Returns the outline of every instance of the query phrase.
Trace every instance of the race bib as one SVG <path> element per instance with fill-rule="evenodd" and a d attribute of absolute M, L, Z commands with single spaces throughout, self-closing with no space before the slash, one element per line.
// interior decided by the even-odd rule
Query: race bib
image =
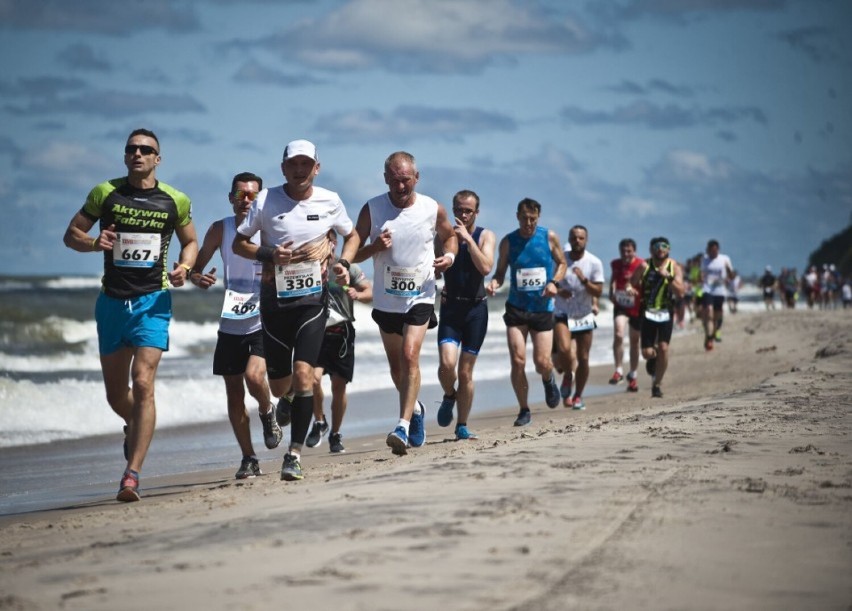
<path fill-rule="evenodd" d="M 635 300 L 634 295 L 630 294 L 625 290 L 617 290 L 614 295 L 616 304 L 622 307 L 628 308 L 632 308 L 635 304 Z"/>
<path fill-rule="evenodd" d="M 593 313 L 590 313 L 578 319 L 567 318 L 567 324 L 570 332 L 575 332 L 591 330 L 596 329 L 596 321 Z"/>
<path fill-rule="evenodd" d="M 648 309 L 645 312 L 645 318 L 653 322 L 660 323 L 664 323 L 670 321 L 670 313 L 668 310 Z"/>
<path fill-rule="evenodd" d="M 221 314 L 221 318 L 237 320 L 242 320 L 252 318 L 259 315 L 259 310 L 258 306 L 259 298 L 259 294 L 253 293 L 241 293 L 227 289 L 226 291 Z"/>
<path fill-rule="evenodd" d="M 386 294 L 397 297 L 415 297 L 421 293 L 424 280 L 424 272 L 418 268 L 410 268 L 386 266 L 384 273 L 384 285 Z"/>
<path fill-rule="evenodd" d="M 157 233 L 123 233 L 118 233 L 118 238 L 114 245 L 113 254 L 113 262 L 116 267 L 125 268 L 151 268 L 155 266 L 160 256 L 161 235 Z"/>
<path fill-rule="evenodd" d="M 278 298 L 289 298 L 300 297 L 320 293 L 322 289 L 322 279 L 320 261 L 307 261 L 286 265 L 276 265 L 275 279 Z"/>
<path fill-rule="evenodd" d="M 546 271 L 544 267 L 538 267 L 534 268 L 521 268 L 516 271 L 516 289 L 522 292 L 540 292 L 545 288 L 546 282 Z"/>

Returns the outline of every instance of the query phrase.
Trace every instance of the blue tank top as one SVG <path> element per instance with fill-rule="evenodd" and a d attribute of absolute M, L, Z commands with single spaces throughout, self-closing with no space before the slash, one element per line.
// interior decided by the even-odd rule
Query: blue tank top
<path fill-rule="evenodd" d="M 485 299 L 484 277 L 475 266 L 470 255 L 468 243 L 459 244 L 458 253 L 453 265 L 443 273 L 444 282 L 443 295 L 450 300 L 467 301 L 480 301 Z M 476 226 L 471 236 L 478 245 L 483 228 Z"/>
<path fill-rule="evenodd" d="M 547 281 L 553 278 L 554 268 L 554 263 L 550 249 L 547 228 L 537 227 L 533 236 L 529 238 L 523 238 L 518 229 L 507 235 L 509 246 L 509 262 L 511 269 L 511 280 L 509 296 L 506 302 L 515 307 L 530 312 L 552 312 L 554 308 L 554 299 L 542 295 Z M 518 278 L 522 270 L 527 277 L 534 285 L 519 286 Z"/>

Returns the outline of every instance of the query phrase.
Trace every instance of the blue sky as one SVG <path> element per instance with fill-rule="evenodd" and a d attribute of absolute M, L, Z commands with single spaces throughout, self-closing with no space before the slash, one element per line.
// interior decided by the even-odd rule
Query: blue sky
<path fill-rule="evenodd" d="M 282 183 L 279 161 L 286 141 L 304 137 L 317 143 L 322 167 L 317 183 L 340 193 L 353 219 L 366 199 L 385 190 L 381 167 L 387 154 L 402 148 L 416 155 L 421 173 L 419 190 L 448 205 L 456 190 L 472 188 L 483 198 L 480 222 L 501 236 L 517 227 L 513 212 L 519 199 L 530 196 L 543 204 L 542 224 L 556 231 L 564 242 L 572 224 L 589 227 L 589 250 L 609 262 L 621 237 L 634 237 L 643 255 L 652 236 L 667 235 L 679 260 L 701 251 L 709 238 L 717 238 L 743 274 L 760 272 L 764 265 L 803 267 L 811 250 L 851 222 L 852 204 L 852 4 L 846 0 L 550 0 L 515 2 L 511 0 L 149 0 L 143 3 L 108 0 L 0 0 L 0 190 L 8 217 L 0 227 L 0 255 L 4 274 L 98 274 L 101 258 L 68 251 L 61 242 L 67 224 L 95 183 L 125 174 L 121 152 L 128 132 L 142 125 L 160 137 L 163 158 L 158 177 L 190 195 L 200 239 L 210 223 L 230 212 L 226 197 L 232 175 L 245 169 L 261 174 L 269 186 Z"/>

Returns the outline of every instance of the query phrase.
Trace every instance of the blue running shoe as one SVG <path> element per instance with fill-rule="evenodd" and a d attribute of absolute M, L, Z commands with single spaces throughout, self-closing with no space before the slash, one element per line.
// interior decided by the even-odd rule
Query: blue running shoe
<path fill-rule="evenodd" d="M 466 425 L 457 425 L 455 429 L 456 440 L 469 440 L 478 439 L 478 435 L 468 429 Z"/>
<path fill-rule="evenodd" d="M 543 382 L 545 391 L 546 403 L 549 408 L 554 408 L 558 406 L 560 402 L 560 390 L 556 383 L 555 376 L 552 372 L 549 380 Z"/>
<path fill-rule="evenodd" d="M 417 402 L 420 408 L 420 413 L 418 414 L 415 412 L 412 416 L 409 431 L 408 440 L 411 447 L 420 447 L 424 445 L 426 440 L 425 421 L 425 406 L 418 400 Z"/>
<path fill-rule="evenodd" d="M 453 411 L 456 400 L 456 396 L 455 393 L 451 396 L 444 395 L 441 404 L 437 413 L 437 421 L 440 427 L 448 427 L 452 422 L 454 417 L 453 415 Z"/>
<path fill-rule="evenodd" d="M 520 427 L 529 425 L 531 421 L 531 413 L 529 409 L 521 409 L 514 423 L 514 427 Z"/>
<path fill-rule="evenodd" d="M 405 430 L 402 426 L 397 426 L 392 432 L 388 434 L 386 441 L 387 445 L 391 448 L 393 454 L 402 456 L 407 454 L 408 439 Z"/>

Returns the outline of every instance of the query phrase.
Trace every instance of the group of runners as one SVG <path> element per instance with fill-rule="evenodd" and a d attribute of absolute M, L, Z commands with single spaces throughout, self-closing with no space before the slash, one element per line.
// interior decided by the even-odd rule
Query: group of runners
<path fill-rule="evenodd" d="M 387 190 L 366 202 L 353 222 L 338 194 L 314 184 L 322 166 L 314 143 L 297 139 L 286 145 L 280 166 L 285 182 L 265 188 L 261 177 L 249 171 L 234 175 L 228 197 L 233 213 L 210 225 L 199 248 L 188 196 L 155 178 L 161 158 L 159 140 L 151 130 L 139 129 L 129 134 L 123 154 L 128 175 L 96 185 L 70 223 L 63 241 L 79 252 L 102 252 L 105 272 L 95 311 L 107 403 L 124 420 L 126 465 L 116 499 L 126 502 L 139 500 L 139 475 L 155 429 L 154 381 L 163 350 L 168 350 L 171 297 L 168 288 L 189 282 L 205 290 L 218 282 L 217 268 L 207 266 L 219 251 L 224 294 L 212 371 L 224 379 L 229 419 L 242 454 L 237 479 L 262 474 L 252 442 L 245 390 L 256 400 L 266 448 L 277 448 L 289 424 L 290 435 L 280 472 L 281 480 L 302 480 L 302 448 L 319 446 L 328 434 L 330 452 L 343 453 L 342 428 L 347 401 L 346 386 L 353 378 L 355 354 L 354 301 L 371 303 L 398 398 L 398 420 L 385 440 L 392 453 L 401 455 L 426 443 L 426 407 L 419 398 L 421 385 L 420 352 L 428 330 L 438 326 L 439 379 L 444 395 L 436 416 L 441 427 L 454 423 L 457 440 L 476 439 L 468 421 L 474 398 L 473 370 L 488 329 L 487 299 L 508 283 L 504 319 L 511 366 L 511 381 L 519 406 L 516 427 L 531 423 L 526 361 L 528 338 L 548 407 L 585 408 L 583 394 L 589 375 L 589 354 L 605 280 L 602 261 L 586 250 L 590 232 L 579 224 L 571 228 L 564 247 L 555 232 L 539 225 L 542 205 L 527 197 L 517 204 L 518 228 L 497 241 L 495 233 L 476 224 L 481 202 L 474 190 L 460 190 L 452 200 L 452 216 L 440 202 L 416 190 L 420 176 L 414 156 L 404 151 L 393 152 L 383 163 Z M 619 258 L 613 261 L 609 293 L 615 319 L 613 385 L 627 379 L 627 391 L 636 391 L 639 348 L 653 377 L 652 396 L 661 397 L 676 299 L 684 294 L 683 271 L 670 255 L 670 240 L 655 236 L 647 259 L 638 258 L 634 240 L 621 240 Z M 709 350 L 723 320 L 715 292 L 731 270 L 730 261 L 711 240 L 702 270 L 708 315 L 704 319 Z M 324 415 L 322 377 L 331 376 L 331 424 Z M 172 269 L 168 269 L 169 244 L 176 234 L 181 248 Z M 628 333 L 630 371 L 622 373 L 624 334 Z M 371 258 L 375 277 L 370 281 L 358 264 Z M 434 310 L 439 297 L 440 322 Z M 97 222 L 98 234 L 88 235 Z"/>

